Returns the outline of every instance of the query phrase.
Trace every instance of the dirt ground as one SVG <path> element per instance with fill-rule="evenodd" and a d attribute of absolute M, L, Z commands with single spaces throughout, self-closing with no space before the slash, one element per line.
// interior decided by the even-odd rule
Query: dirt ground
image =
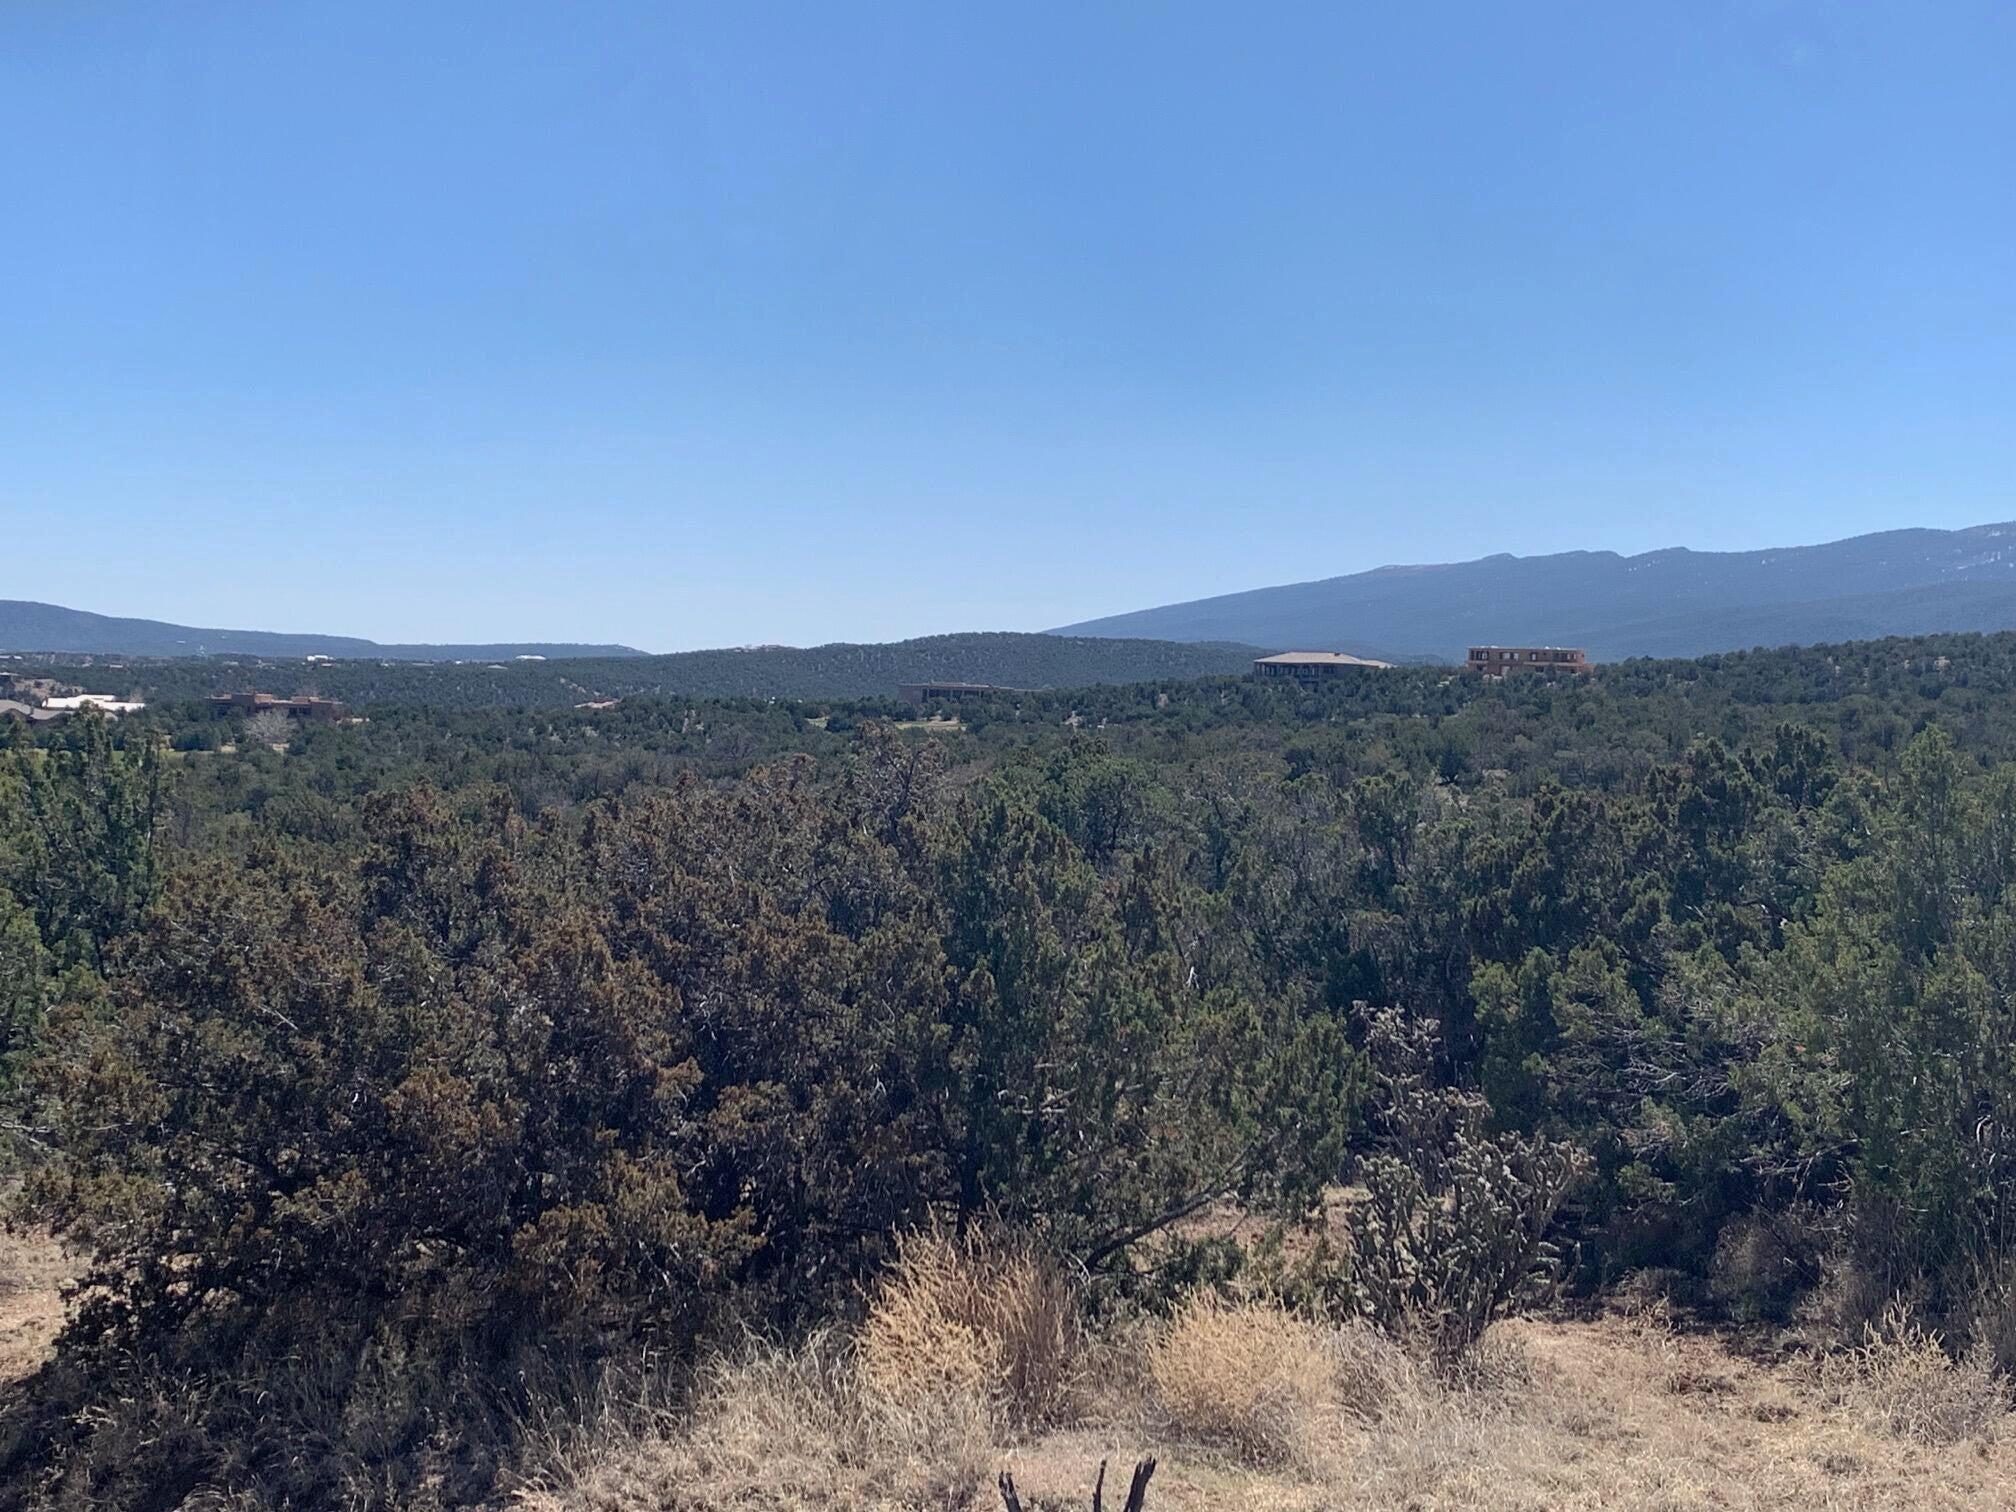
<path fill-rule="evenodd" d="M 1060 1434 L 1006 1455 L 1026 1504 L 1085 1506 L 1100 1459 L 1122 1487 L 1137 1455 L 1160 1452 L 1148 1504 L 1152 1512 L 1230 1512 L 1559 1512 L 1783 1509 L 1787 1512 L 2016 1508 L 2016 1442 L 2008 1433 L 1937 1447 L 1901 1438 L 1842 1400 L 1808 1361 L 1762 1364 L 1732 1353 L 1720 1340 L 1613 1317 L 1592 1321 L 1523 1321 L 1503 1326 L 1504 1341 L 1526 1364 L 1524 1385 L 1421 1405 L 1376 1425 L 1342 1424 L 1320 1438 L 1296 1469 L 1248 1469 L 1214 1456 L 1098 1433 Z"/>
<path fill-rule="evenodd" d="M 74 1259 L 44 1233 L 0 1231 L 0 1387 L 31 1374 L 47 1357 L 63 1318 L 62 1287 L 77 1273 Z"/>

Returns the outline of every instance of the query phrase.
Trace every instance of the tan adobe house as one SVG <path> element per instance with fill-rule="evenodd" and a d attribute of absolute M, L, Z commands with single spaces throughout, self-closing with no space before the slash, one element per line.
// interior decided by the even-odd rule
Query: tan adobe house
<path fill-rule="evenodd" d="M 1256 659 L 1253 664 L 1255 678 L 1262 680 L 1291 679 L 1305 683 L 1343 675 L 1354 670 L 1389 668 L 1389 663 L 1332 651 L 1291 651 Z"/>
<path fill-rule="evenodd" d="M 1585 672 L 1594 668 L 1583 648 L 1474 646 L 1468 649 L 1466 665 L 1470 670 L 1498 676 L 1516 670 L 1562 669 Z"/>

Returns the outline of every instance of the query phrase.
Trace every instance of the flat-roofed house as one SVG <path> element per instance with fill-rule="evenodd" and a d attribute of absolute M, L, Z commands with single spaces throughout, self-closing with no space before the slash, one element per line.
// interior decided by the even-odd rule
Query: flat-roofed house
<path fill-rule="evenodd" d="M 1357 670 L 1389 668 L 1389 663 L 1333 651 L 1290 651 L 1255 659 L 1252 674 L 1261 681 L 1288 679 L 1306 683 L 1344 675 Z"/>
<path fill-rule="evenodd" d="M 1469 670 L 1495 675 L 1522 670 L 1566 670 L 1584 672 L 1592 670 L 1593 666 L 1583 648 L 1475 646 L 1469 648 L 1466 663 Z"/>
<path fill-rule="evenodd" d="M 78 693 L 48 697 L 42 700 L 41 706 L 47 710 L 75 712 L 88 708 L 95 709 L 110 717 L 116 717 L 122 714 L 137 712 L 145 708 L 144 701 L 123 699 L 107 694 Z"/>

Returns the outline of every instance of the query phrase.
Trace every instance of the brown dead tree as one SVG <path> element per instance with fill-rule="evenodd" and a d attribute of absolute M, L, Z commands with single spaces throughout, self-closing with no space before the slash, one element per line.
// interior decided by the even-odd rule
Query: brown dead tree
<path fill-rule="evenodd" d="M 1156 1466 L 1156 1459 L 1151 1456 L 1137 1463 L 1132 1476 L 1124 1512 L 1144 1512 L 1147 1486 Z M 1024 1512 L 1012 1475 L 1003 1470 L 997 1480 L 1006 1512 Z M 1092 1512 L 1104 1512 L 1103 1486 L 1107 1463 L 1103 1458 L 1099 1465 L 1091 1504 Z"/>

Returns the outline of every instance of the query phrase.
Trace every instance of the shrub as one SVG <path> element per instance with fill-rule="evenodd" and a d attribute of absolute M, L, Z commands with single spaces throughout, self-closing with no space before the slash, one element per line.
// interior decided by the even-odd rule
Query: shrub
<path fill-rule="evenodd" d="M 903 1238 L 895 1261 L 876 1290 L 858 1345 L 863 1378 L 870 1390 L 890 1402 L 966 1396 L 985 1401 L 1006 1421 L 1026 1425 L 1053 1418 L 1071 1388 L 1079 1341 L 1075 1297 L 1054 1261 L 1025 1240 L 973 1235 L 961 1240 L 935 1230 Z"/>
<path fill-rule="evenodd" d="M 61 1234 L 96 1243 L 82 1305 L 61 1346 L 78 1396 L 42 1403 L 51 1429 L 0 1442 L 0 1486 L 90 1462 L 96 1391 L 125 1361 L 218 1386 L 216 1413 L 269 1397 L 296 1358 L 332 1359 L 329 1457 L 413 1478 L 444 1379 L 478 1383 L 482 1412 L 522 1412 L 521 1361 L 584 1375 L 642 1350 L 682 1355 L 731 1320 L 791 1331 L 821 1318 L 887 1260 L 893 1237 L 934 1211 L 1025 1222 L 1089 1267 L 1119 1267 L 1129 1248 L 1217 1198 L 1298 1206 L 1334 1167 L 1357 1091 L 1356 1059 L 1330 1016 L 1186 979 L 1174 950 L 1132 942 L 1177 933 L 1173 903 L 1105 884 L 1058 829 L 1009 796 L 933 817 L 922 762 L 897 745 L 823 789 L 806 763 L 752 773 L 730 788 L 692 783 L 528 825 L 496 789 L 375 795 L 361 810 L 368 845 L 346 857 L 300 841 L 190 865 L 122 945 L 104 1012 L 64 1002 L 28 1079 L 37 1119 L 60 1154 L 34 1172 L 31 1210 Z M 954 1369 L 950 1337 L 1011 1417 L 1050 1412 L 1069 1354 L 1068 1299 L 1056 1274 L 1011 1247 L 946 1261 L 918 1251 L 868 1347 Z M 305 1460 L 271 1413 L 248 1413 L 239 1446 L 261 1480 Z M 385 1372 L 419 1388 L 388 1419 L 375 1406 Z M 220 1446 L 201 1477 L 236 1473 Z M 153 1489 L 100 1502 L 139 1507 Z"/>
<path fill-rule="evenodd" d="M 1985 1350 L 1996 1371 L 2003 1376 L 2016 1378 L 2016 1277 L 1998 1276 L 1983 1279 L 1977 1286 L 1969 1309 L 1970 1336 L 1976 1347 Z"/>
<path fill-rule="evenodd" d="M 1219 1444 L 1252 1461 L 1265 1462 L 1295 1458 L 1302 1452 L 1314 1420 L 1337 1404 L 1338 1361 L 1328 1330 L 1268 1303 L 1229 1304 L 1210 1292 L 1196 1295 L 1149 1346 L 1148 1367 L 1155 1398 L 1174 1432 L 1202 1441 Z"/>
<path fill-rule="evenodd" d="M 1747 1215 L 1727 1224 L 1718 1240 L 1709 1278 L 1709 1292 L 1731 1317 L 1741 1322 L 1784 1322 L 1790 1317 L 1798 1301 L 1817 1273 L 1817 1266 L 1799 1243 L 1801 1238 L 1786 1215 Z"/>
<path fill-rule="evenodd" d="M 1861 1409 L 1882 1430 L 1918 1443 L 1937 1446 L 1990 1437 L 2002 1426 L 2010 1410 L 2005 1387 L 1997 1377 L 1987 1350 L 1979 1345 L 1955 1360 L 1938 1335 L 1916 1325 L 1902 1306 L 1892 1305 L 1880 1327 L 1870 1328 L 1865 1344 L 1828 1363 L 1826 1374 L 1838 1398 Z"/>

